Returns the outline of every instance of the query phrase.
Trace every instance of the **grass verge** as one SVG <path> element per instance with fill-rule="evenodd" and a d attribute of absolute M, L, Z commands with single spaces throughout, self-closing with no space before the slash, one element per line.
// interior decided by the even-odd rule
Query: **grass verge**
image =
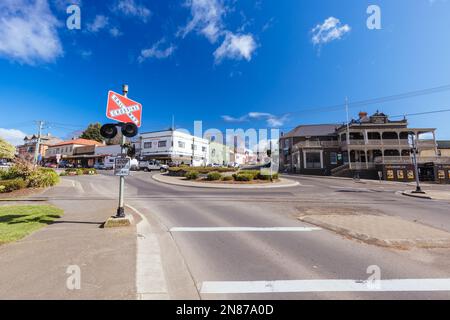
<path fill-rule="evenodd" d="M 64 211 L 51 205 L 18 205 L 16 206 L 0 206 L 0 245 L 3 244 L 16 241 L 45 226 L 50 224 L 55 220 L 61 217 Z"/>

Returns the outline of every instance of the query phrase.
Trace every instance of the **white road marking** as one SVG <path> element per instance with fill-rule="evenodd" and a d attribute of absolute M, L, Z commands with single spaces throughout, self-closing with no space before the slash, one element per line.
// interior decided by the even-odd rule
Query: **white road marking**
<path fill-rule="evenodd" d="M 170 229 L 171 232 L 307 232 L 323 230 L 321 228 L 309 227 L 175 227 Z"/>
<path fill-rule="evenodd" d="M 298 280 L 276 281 L 232 281 L 202 282 L 200 290 L 201 294 L 238 294 L 261 293 L 298 293 L 321 292 L 418 292 L 441 291 L 450 291 L 450 278 L 445 279 L 403 279 L 370 281 L 346 280 Z"/>
<path fill-rule="evenodd" d="M 137 300 L 157 300 L 168 299 L 169 297 L 162 264 L 160 248 L 156 235 L 152 232 L 150 224 L 144 215 L 132 206 L 126 205 L 131 209 L 137 213 L 142 219 L 136 226 L 137 232 L 137 243 L 136 266 L 136 278 Z"/>

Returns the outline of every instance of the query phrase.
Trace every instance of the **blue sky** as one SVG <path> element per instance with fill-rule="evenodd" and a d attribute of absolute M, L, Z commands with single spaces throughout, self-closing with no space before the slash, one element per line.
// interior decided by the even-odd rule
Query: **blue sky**
<path fill-rule="evenodd" d="M 300 124 L 325 123 L 341 123 L 345 121 L 345 110 L 304 111 L 343 103 L 346 96 L 353 102 L 450 84 L 450 0 L 402 0 L 390 1 L 340 0 L 285 0 L 191 0 L 119 0 L 105 1 L 83 0 L 0 0 L 0 94 L 3 98 L 0 136 L 16 142 L 24 133 L 36 132 L 35 119 L 51 122 L 48 132 L 63 137 L 91 122 L 106 122 L 104 115 L 108 89 L 120 92 L 122 82 L 130 85 L 129 97 L 142 103 L 144 107 L 142 132 L 169 128 L 174 114 L 176 126 L 192 130 L 194 120 L 203 120 L 203 128 L 252 128 L 278 127 L 285 131 Z M 353 108 L 349 111 L 354 118 L 361 109 L 372 113 L 378 109 L 390 115 L 398 115 L 450 108 L 450 90 L 434 94 Z M 438 128 L 438 139 L 450 139 L 450 112 L 410 117 L 411 126 Z M 81 30 L 68 30 L 66 8 L 71 4 L 78 4 L 81 10 Z M 377 4 L 381 10 L 381 30 L 369 30 L 366 25 L 368 5 Z"/>

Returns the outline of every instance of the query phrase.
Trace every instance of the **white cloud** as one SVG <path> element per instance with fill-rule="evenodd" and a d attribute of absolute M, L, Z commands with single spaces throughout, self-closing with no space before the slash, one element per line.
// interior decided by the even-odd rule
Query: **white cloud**
<path fill-rule="evenodd" d="M 222 17 L 226 13 L 226 9 L 222 1 L 218 0 L 187 0 L 186 6 L 190 7 L 192 18 L 185 27 L 181 29 L 179 33 L 184 37 L 194 30 L 203 35 L 212 43 L 215 43 L 222 32 L 223 28 Z"/>
<path fill-rule="evenodd" d="M 0 0 L 0 55 L 18 62 L 33 65 L 40 62 L 52 62 L 57 58 L 63 55 L 63 48 L 57 32 L 58 22 L 50 10 L 47 0 L 36 0 L 32 2 L 21 0 Z"/>
<path fill-rule="evenodd" d="M 79 52 L 82 58 L 84 59 L 88 59 L 92 56 L 93 52 L 90 50 L 82 50 Z"/>
<path fill-rule="evenodd" d="M 252 35 L 248 34 L 240 35 L 242 34 L 234 34 L 228 31 L 224 40 L 220 47 L 216 49 L 214 53 L 215 61 L 220 63 L 224 58 L 240 60 L 243 59 L 250 61 L 253 53 L 257 47 L 257 45 Z"/>
<path fill-rule="evenodd" d="M 127 15 L 125 16 L 135 17 L 139 18 L 142 22 L 146 23 L 151 16 L 152 12 L 146 7 L 142 5 L 137 3 L 133 0 L 121 0 L 117 2 L 116 3 L 115 5 L 112 9 L 115 13 L 120 14 Z"/>
<path fill-rule="evenodd" d="M 15 146 L 23 144 L 23 140 L 26 135 L 25 133 L 19 130 L 15 129 L 8 129 L 0 128 L 0 138 L 1 138 L 5 140 Z"/>
<path fill-rule="evenodd" d="M 68 7 L 71 5 L 77 5 L 81 7 L 82 5 L 82 0 L 52 0 L 52 1 L 57 9 L 62 11 L 66 11 L 67 7 Z"/>
<path fill-rule="evenodd" d="M 176 47 L 172 44 L 171 44 L 164 48 L 162 48 L 162 45 L 166 43 L 165 39 L 161 39 L 152 46 L 151 48 L 142 50 L 140 55 L 137 60 L 141 63 L 150 58 L 163 59 L 167 58 L 173 54 L 176 49 Z"/>
<path fill-rule="evenodd" d="M 123 33 L 116 27 L 114 27 L 110 29 L 109 32 L 111 36 L 115 38 L 121 36 Z"/>
<path fill-rule="evenodd" d="M 109 23 L 109 18 L 103 15 L 96 15 L 96 16 L 92 22 L 88 24 L 87 25 L 87 29 L 89 32 L 96 33 L 103 29 L 107 27 Z"/>
<path fill-rule="evenodd" d="M 314 45 L 321 45 L 326 44 L 332 41 L 341 39 L 345 34 L 351 31 L 350 25 L 345 24 L 343 25 L 340 20 L 334 17 L 328 17 L 323 23 L 318 25 L 312 29 L 312 41 Z"/>
<path fill-rule="evenodd" d="M 239 123 L 246 122 L 252 120 L 264 120 L 269 127 L 279 127 L 285 124 L 289 117 L 289 115 L 287 115 L 277 116 L 270 113 L 258 112 L 251 112 L 247 114 L 238 118 L 229 116 L 227 115 L 222 116 L 222 119 L 227 122 L 234 123 L 232 122 Z"/>

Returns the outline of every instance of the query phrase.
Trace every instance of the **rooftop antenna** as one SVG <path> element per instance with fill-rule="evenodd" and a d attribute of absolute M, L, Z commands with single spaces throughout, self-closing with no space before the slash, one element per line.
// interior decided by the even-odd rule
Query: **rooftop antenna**
<path fill-rule="evenodd" d="M 174 125 L 175 118 L 174 120 L 174 115 L 172 115 L 172 127 L 171 127 L 173 132 L 174 130 L 175 132 L 175 123 Z"/>

